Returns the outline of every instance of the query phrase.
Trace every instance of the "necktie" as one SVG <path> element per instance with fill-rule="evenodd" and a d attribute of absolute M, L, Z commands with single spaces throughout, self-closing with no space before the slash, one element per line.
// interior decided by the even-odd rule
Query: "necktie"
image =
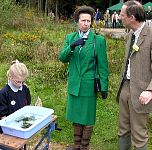
<path fill-rule="evenodd" d="M 135 34 L 132 34 L 130 45 L 130 47 L 127 59 L 126 64 L 124 77 L 126 80 L 127 71 L 129 63 L 129 60 L 133 50 L 133 45 L 135 41 Z"/>
<path fill-rule="evenodd" d="M 133 32 L 131 39 L 130 47 L 129 51 L 128 58 L 129 59 L 132 53 L 133 49 L 133 45 L 135 41 L 135 34 Z"/>

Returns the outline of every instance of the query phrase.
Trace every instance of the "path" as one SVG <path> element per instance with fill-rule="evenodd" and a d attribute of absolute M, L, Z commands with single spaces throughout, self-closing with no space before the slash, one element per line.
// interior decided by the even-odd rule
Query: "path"
<path fill-rule="evenodd" d="M 113 38 L 122 38 L 123 36 L 123 39 L 126 35 L 126 33 L 124 28 L 114 28 L 116 29 L 110 28 L 102 28 L 101 31 L 101 33 L 105 35 L 108 34 Z"/>

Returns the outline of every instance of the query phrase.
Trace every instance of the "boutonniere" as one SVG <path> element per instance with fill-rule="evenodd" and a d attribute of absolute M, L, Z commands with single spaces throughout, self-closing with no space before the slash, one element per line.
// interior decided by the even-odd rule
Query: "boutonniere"
<path fill-rule="evenodd" d="M 138 52 L 139 48 L 135 43 L 133 46 L 133 51 Z"/>

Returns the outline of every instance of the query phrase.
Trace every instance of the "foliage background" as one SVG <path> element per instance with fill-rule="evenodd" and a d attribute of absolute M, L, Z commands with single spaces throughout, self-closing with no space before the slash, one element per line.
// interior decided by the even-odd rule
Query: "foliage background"
<path fill-rule="evenodd" d="M 64 147 L 69 144 L 72 144 L 73 140 L 72 141 L 73 134 L 72 127 L 71 123 L 65 120 L 66 98 L 66 88 L 67 84 L 66 79 L 66 74 L 67 64 L 62 64 L 58 59 L 58 54 L 61 48 L 66 34 L 76 30 L 72 23 L 67 21 L 63 21 L 59 23 L 55 23 L 48 17 L 35 13 L 35 10 L 17 6 L 11 3 L 10 0 L 6 0 L 5 3 L 0 1 L 0 24 L 1 22 L 0 31 L 0 89 L 7 83 L 6 73 L 8 69 L 11 62 L 16 59 L 25 63 L 29 69 L 30 75 L 26 83 L 29 87 L 31 92 L 32 98 L 32 104 L 33 106 L 38 96 L 42 99 L 43 105 L 45 107 L 51 108 L 55 110 L 55 113 L 58 117 L 58 126 L 63 130 L 60 132 L 55 130 L 52 135 L 52 142 L 61 144 Z M 108 55 L 110 76 L 109 95 L 106 101 L 101 100 L 101 98 L 98 99 L 97 108 L 97 114 L 96 123 L 91 141 L 91 150 L 117 150 L 117 135 L 118 113 L 118 106 L 115 101 L 116 93 L 119 81 L 119 76 L 121 68 L 123 62 L 124 50 L 124 39 L 113 39 L 107 34 L 107 51 Z M 151 122 L 150 120 L 149 127 L 149 133 L 150 137 L 149 144 L 149 148 L 152 148 L 151 133 L 152 128 L 150 127 Z"/>

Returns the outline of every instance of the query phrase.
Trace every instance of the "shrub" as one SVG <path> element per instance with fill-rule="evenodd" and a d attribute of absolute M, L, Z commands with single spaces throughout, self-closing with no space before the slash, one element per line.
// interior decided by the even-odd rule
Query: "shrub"
<path fill-rule="evenodd" d="M 12 24 L 13 20 L 14 20 L 15 16 L 19 14 L 18 13 L 16 14 L 15 9 L 16 11 L 16 7 L 15 4 L 11 1 L 13 0 L 1 0 L 0 3 L 0 18 L 1 18 L 0 20 L 1 28 L 5 28 L 11 25 L 9 24 Z"/>

